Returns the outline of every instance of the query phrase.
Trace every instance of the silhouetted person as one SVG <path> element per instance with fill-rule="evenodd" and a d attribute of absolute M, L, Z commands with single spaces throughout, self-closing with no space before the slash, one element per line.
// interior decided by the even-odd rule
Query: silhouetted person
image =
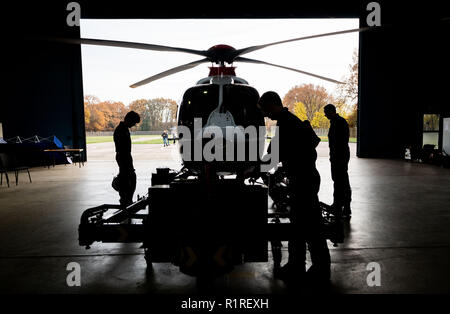
<path fill-rule="evenodd" d="M 318 193 L 320 186 L 320 176 L 315 165 L 317 154 L 315 149 L 320 141 L 308 121 L 302 121 L 283 106 L 280 97 L 274 92 L 267 92 L 261 96 L 258 104 L 265 116 L 277 121 L 278 130 L 276 136 L 279 141 L 279 159 L 282 163 L 289 181 L 289 192 L 291 205 L 290 216 L 292 231 L 289 241 L 289 262 L 278 271 L 278 276 L 284 279 L 299 275 L 305 275 L 306 243 L 310 252 L 312 265 L 306 274 L 314 280 L 322 280 L 328 282 L 330 277 L 330 257 L 326 240 L 321 231 L 321 211 L 319 207 Z"/>
<path fill-rule="evenodd" d="M 176 141 L 175 133 L 172 133 L 172 137 L 173 143 L 174 145 Z"/>
<path fill-rule="evenodd" d="M 342 215 L 347 218 L 350 218 L 351 214 L 351 210 L 350 206 L 351 200 L 351 189 L 348 174 L 348 165 L 350 157 L 349 143 L 349 127 L 347 121 L 337 113 L 334 105 L 329 104 L 324 107 L 325 116 L 330 120 L 330 127 L 328 135 L 330 153 L 331 173 L 334 184 L 334 201 L 332 205 L 338 212 L 342 211 Z"/>
<path fill-rule="evenodd" d="M 131 138 L 129 129 L 140 122 L 140 115 L 133 111 L 130 111 L 125 115 L 124 120 L 119 123 L 114 132 L 114 139 L 116 154 L 116 160 L 119 167 L 119 186 L 120 204 L 125 207 L 131 204 L 136 185 L 136 176 L 131 153 Z"/>
<path fill-rule="evenodd" d="M 167 131 L 165 129 L 161 135 L 163 139 L 163 141 L 164 147 L 169 146 L 168 135 Z"/>

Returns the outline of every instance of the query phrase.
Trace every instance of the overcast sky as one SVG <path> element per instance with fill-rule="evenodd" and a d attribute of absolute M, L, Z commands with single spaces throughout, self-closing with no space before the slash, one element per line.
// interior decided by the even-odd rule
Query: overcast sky
<path fill-rule="evenodd" d="M 100 20 L 82 19 L 81 24 L 81 37 L 140 42 L 202 50 L 218 44 L 232 45 L 236 49 L 304 36 L 356 28 L 359 24 L 357 19 L 199 19 L 173 20 Z M 185 53 L 153 51 L 123 48 L 82 45 L 82 60 L 84 95 L 96 95 L 102 101 L 110 100 L 121 101 L 126 105 L 135 99 L 169 98 L 179 102 L 185 90 L 194 85 L 200 79 L 208 75 L 210 63 L 202 64 L 191 70 L 187 70 L 134 89 L 128 87 L 133 83 L 176 66 L 201 59 L 204 57 Z M 245 57 L 295 68 L 339 80 L 349 73 L 349 65 L 352 61 L 352 53 L 358 46 L 358 33 L 351 33 L 278 45 L 246 54 Z M 269 90 L 277 91 L 282 98 L 293 86 L 305 83 L 322 84 L 330 93 L 335 91 L 335 84 L 298 73 L 264 65 L 236 63 L 236 75 L 246 80 L 261 94 Z"/>

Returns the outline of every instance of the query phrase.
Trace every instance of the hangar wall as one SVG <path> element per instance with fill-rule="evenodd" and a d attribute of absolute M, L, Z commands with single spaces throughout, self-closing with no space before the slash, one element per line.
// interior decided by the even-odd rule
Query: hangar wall
<path fill-rule="evenodd" d="M 410 145 L 422 147 L 423 114 L 428 113 L 441 114 L 441 135 L 442 133 L 442 118 L 449 115 L 450 101 L 447 96 L 448 82 L 447 76 L 450 70 L 450 62 L 448 56 L 450 52 L 447 39 L 450 34 L 450 22 L 442 20 L 446 16 L 450 16 L 448 6 L 443 4 L 437 5 L 431 2 L 430 7 L 382 4 L 382 24 L 385 28 L 360 34 L 359 95 L 358 130 L 358 141 L 357 156 L 362 157 L 375 157 L 400 158 L 404 156 L 405 147 Z M 365 19 L 360 18 L 361 26 L 364 26 Z"/>
<path fill-rule="evenodd" d="M 405 145 L 421 145 L 422 113 L 439 113 L 441 117 L 449 116 L 449 103 L 446 95 L 448 82 L 444 78 L 450 73 L 449 50 L 445 40 L 448 36 L 450 23 L 439 21 L 448 15 L 448 5 L 431 1 L 427 8 L 384 1 L 379 1 L 382 11 L 382 25 L 393 25 L 384 29 L 360 34 L 360 79 L 358 143 L 357 153 L 359 157 L 376 157 L 397 158 L 402 157 Z M 85 136 L 81 64 L 81 50 L 78 46 L 44 43 L 32 39 L 46 37 L 79 37 L 79 27 L 69 27 L 66 23 L 66 6 L 70 1 L 51 2 L 9 3 L 3 6 L 4 18 L 0 21 L 5 37 L 6 47 L 1 69 L 5 82 L 1 85 L 3 97 L 0 114 L 5 139 L 17 135 L 28 137 L 37 134 L 41 136 L 55 135 L 66 145 L 85 149 Z M 180 3 L 175 11 L 168 6 L 153 7 L 152 3 L 131 0 L 126 2 L 90 1 L 79 1 L 83 18 L 281 18 L 339 18 L 360 17 L 361 26 L 366 26 L 365 22 L 367 14 L 366 5 L 371 1 L 321 1 L 287 4 L 276 7 L 233 5 L 219 7 L 209 4 L 203 6 L 199 4 Z"/>
<path fill-rule="evenodd" d="M 62 1 L 52 3 L 8 3 L 2 8 L 3 16 L 1 23 L 4 40 L 2 59 L 2 103 L 0 113 L 0 119 L 3 124 L 4 138 L 19 136 L 27 138 L 36 135 L 44 137 L 55 135 L 66 145 L 78 148 L 85 148 L 85 135 L 81 64 L 81 50 L 79 46 L 67 46 L 40 42 L 35 39 L 50 37 L 79 37 L 79 27 L 67 27 L 66 22 L 66 3 Z"/>

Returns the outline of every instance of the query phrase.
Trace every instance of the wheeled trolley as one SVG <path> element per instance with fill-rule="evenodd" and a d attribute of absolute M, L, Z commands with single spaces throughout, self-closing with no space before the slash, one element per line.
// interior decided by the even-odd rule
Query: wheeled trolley
<path fill-rule="evenodd" d="M 171 171 L 164 169 L 152 175 L 152 184 L 147 195 L 125 209 L 117 205 L 103 205 L 88 209 L 82 215 L 79 228 L 79 244 L 88 248 L 93 242 L 142 243 L 147 264 L 150 270 L 152 263 L 172 263 L 178 266 L 181 272 L 194 276 L 203 276 L 224 274 L 232 270 L 234 266 L 248 262 L 268 262 L 268 242 L 271 245 L 274 267 L 280 267 L 282 242 L 289 240 L 289 230 L 290 226 L 287 210 L 269 210 L 268 205 L 269 189 L 267 185 L 246 183 L 234 177 L 220 177 L 216 180 L 207 184 L 198 177 L 186 173 Z M 321 202 L 324 231 L 328 238 L 336 244 L 343 241 L 342 226 L 339 225 L 339 219 L 331 213 L 330 208 Z"/>

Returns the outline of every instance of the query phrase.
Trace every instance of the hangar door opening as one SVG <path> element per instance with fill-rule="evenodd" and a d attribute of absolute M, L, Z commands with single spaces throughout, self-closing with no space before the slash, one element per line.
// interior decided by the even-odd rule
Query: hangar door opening
<path fill-rule="evenodd" d="M 89 45 L 82 45 L 82 63 L 87 150 L 88 160 L 99 159 L 114 159 L 113 131 L 128 110 L 133 110 L 141 114 L 141 123 L 131 129 L 133 145 L 133 153 L 143 159 L 173 158 L 172 145 L 164 146 L 161 134 L 165 129 L 170 134 L 177 123 L 176 116 L 184 91 L 193 86 L 201 79 L 207 77 L 211 63 L 207 63 L 173 74 L 136 88 L 129 88 L 132 84 L 167 70 L 201 59 L 201 56 L 182 52 L 160 51 Z M 318 150 L 319 156 L 328 157 L 327 137 L 329 125 L 322 108 L 329 103 L 335 104 L 339 113 L 347 119 L 350 127 L 351 153 L 355 156 L 357 141 L 358 61 L 359 36 L 356 32 L 283 43 L 246 53 L 243 57 L 296 69 L 339 81 L 345 84 L 340 84 L 278 67 L 262 64 L 234 62 L 236 76 L 243 79 L 256 89 L 260 95 L 267 91 L 274 91 L 278 93 L 287 107 L 302 120 L 308 119 L 322 141 Z M 215 45 L 224 44 L 237 49 L 318 34 L 358 28 L 359 19 L 168 19 L 148 20 L 81 19 L 81 38 L 92 38 L 143 43 L 200 50 L 207 50 Z M 269 131 L 275 122 L 267 119 L 266 123 Z"/>

